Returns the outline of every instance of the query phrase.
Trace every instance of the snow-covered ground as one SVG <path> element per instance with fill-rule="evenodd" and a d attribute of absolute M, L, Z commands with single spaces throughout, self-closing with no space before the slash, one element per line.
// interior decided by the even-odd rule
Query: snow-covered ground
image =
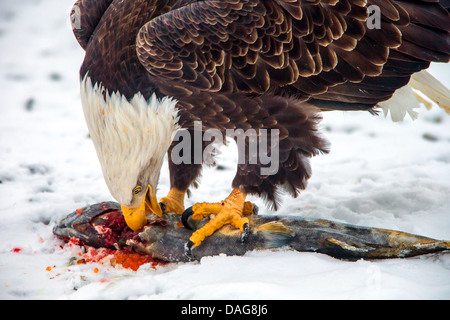
<path fill-rule="evenodd" d="M 450 299 L 450 257 L 448 253 L 396 260 L 344 262 L 320 254 L 283 251 L 252 252 L 242 257 L 207 257 L 196 263 L 171 264 L 153 269 L 146 264 L 136 272 L 106 264 L 68 265 L 71 257 L 76 256 L 78 249 L 65 247 L 51 235 L 56 221 L 76 209 L 89 204 L 112 199 L 105 185 L 92 143 L 89 139 L 82 112 L 79 94 L 78 70 L 84 56 L 68 26 L 68 16 L 73 0 L 0 0 L 0 287 L 0 299 L 83 299 L 93 298 L 186 299 Z M 394 229 L 440 239 L 450 239 L 450 116 L 435 106 L 430 111 L 421 107 L 419 120 L 394 123 L 383 116 L 375 117 L 367 113 L 327 113 L 321 126 L 324 134 L 332 143 L 332 154 L 312 159 L 313 175 L 308 188 L 297 200 L 286 199 L 279 213 L 329 219 L 353 224 Z M 235 150 L 231 148 L 220 157 L 220 163 L 226 170 L 204 169 L 201 186 L 187 203 L 226 198 L 234 172 Z M 446 65 L 432 65 L 432 73 L 450 86 L 450 67 Z M 169 189 L 168 168 L 164 167 L 160 182 L 159 196 L 165 195 Z M 251 199 L 260 204 L 262 214 L 276 214 L 265 209 L 258 199 Z"/>

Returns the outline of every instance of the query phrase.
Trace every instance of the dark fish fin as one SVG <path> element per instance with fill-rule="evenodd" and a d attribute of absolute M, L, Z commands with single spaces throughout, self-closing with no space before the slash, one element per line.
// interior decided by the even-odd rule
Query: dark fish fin
<path fill-rule="evenodd" d="M 281 247 L 288 244 L 293 239 L 295 234 L 290 228 L 286 227 L 283 223 L 276 221 L 271 221 L 273 222 L 266 223 L 255 228 L 256 232 L 264 237 L 264 247 L 268 248 L 272 248 Z"/>

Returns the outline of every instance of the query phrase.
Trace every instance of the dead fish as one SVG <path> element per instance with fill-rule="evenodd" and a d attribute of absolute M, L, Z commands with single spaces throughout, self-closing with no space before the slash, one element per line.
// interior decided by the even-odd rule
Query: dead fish
<path fill-rule="evenodd" d="M 66 241 L 74 239 L 81 244 L 98 248 L 102 247 L 118 249 L 125 246 L 145 255 L 149 255 L 153 258 L 169 262 L 184 262 L 201 259 L 202 257 L 222 254 L 231 255 L 243 255 L 249 251 L 279 248 L 284 248 L 301 252 L 315 252 L 346 260 L 402 258 L 450 250 L 450 241 L 443 241 L 399 231 L 358 226 L 321 219 L 308 219 L 291 216 L 264 216 L 256 213 L 249 215 L 250 232 L 244 242 L 240 231 L 226 226 L 209 237 L 199 246 L 194 248 L 187 255 L 185 245 L 192 233 L 185 225 L 193 229 L 198 229 L 208 222 L 208 218 L 201 220 L 194 220 L 185 217 L 184 226 L 181 215 L 167 213 L 161 218 L 152 214 L 148 216 L 148 224 L 136 232 L 128 228 L 123 218 L 119 204 L 114 202 L 102 202 L 72 212 L 54 227 L 53 232 L 57 237 Z"/>

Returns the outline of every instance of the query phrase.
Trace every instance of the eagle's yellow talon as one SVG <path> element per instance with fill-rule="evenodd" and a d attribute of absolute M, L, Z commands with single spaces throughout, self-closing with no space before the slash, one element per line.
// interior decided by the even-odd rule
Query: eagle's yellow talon
<path fill-rule="evenodd" d="M 193 208 L 193 213 L 192 218 L 196 220 L 200 220 L 210 215 L 214 215 L 218 214 L 223 207 L 223 202 L 219 202 L 217 203 L 198 203 L 194 205 L 193 204 L 192 210 Z"/>
<path fill-rule="evenodd" d="M 185 210 L 184 206 L 184 202 L 185 192 L 179 190 L 175 188 L 171 188 L 167 196 L 160 199 L 160 204 L 164 204 L 164 213 L 170 213 L 168 212 L 179 214 L 181 215 L 184 211 Z"/>
<path fill-rule="evenodd" d="M 223 209 L 224 205 L 224 201 L 216 203 L 198 203 L 192 206 L 193 213 L 192 215 L 192 219 L 199 220 L 211 215 L 216 215 Z M 249 215 L 254 213 L 255 207 L 253 203 L 249 201 L 245 201 L 243 211 L 243 215 Z"/>
<path fill-rule="evenodd" d="M 245 208 L 248 212 L 246 213 L 249 214 L 254 210 L 254 205 L 250 203 L 246 204 L 245 199 L 246 195 L 238 189 L 234 189 L 230 196 L 222 202 L 218 203 L 200 203 L 193 206 L 193 213 L 192 218 L 197 219 L 201 219 L 209 215 L 214 214 L 215 216 L 204 226 L 193 233 L 190 239 L 194 247 L 200 245 L 203 240 L 228 223 L 244 232 L 244 226 L 249 223 L 248 218 L 243 218 Z"/>
<path fill-rule="evenodd" d="M 256 214 L 257 210 L 257 208 L 252 202 L 248 201 L 247 200 L 244 204 L 243 214 L 246 215 Z"/>

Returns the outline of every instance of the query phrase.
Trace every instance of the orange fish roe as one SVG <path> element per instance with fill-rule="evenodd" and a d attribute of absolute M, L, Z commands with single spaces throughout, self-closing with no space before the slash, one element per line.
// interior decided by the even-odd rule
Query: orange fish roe
<path fill-rule="evenodd" d="M 136 253 L 131 253 L 124 251 L 118 251 L 114 254 L 114 258 L 110 261 L 112 265 L 116 264 L 120 264 L 125 268 L 127 268 L 133 270 L 133 271 L 137 271 L 141 265 L 148 263 L 152 263 L 152 268 L 156 269 L 156 262 L 149 256 L 143 255 Z"/>
<path fill-rule="evenodd" d="M 100 263 L 109 262 L 112 266 L 121 265 L 125 268 L 137 271 L 142 264 L 150 263 L 152 264 L 152 268 L 156 269 L 157 264 L 154 259 L 149 256 L 131 252 L 124 250 L 116 250 L 101 248 L 102 249 L 89 248 L 88 252 L 82 255 L 80 260 L 77 261 L 77 264 L 83 264 L 91 262 L 95 262 Z M 94 273 L 98 273 L 98 268 L 94 268 Z"/>
<path fill-rule="evenodd" d="M 53 269 L 49 266 L 47 266 L 46 271 L 50 271 Z"/>

